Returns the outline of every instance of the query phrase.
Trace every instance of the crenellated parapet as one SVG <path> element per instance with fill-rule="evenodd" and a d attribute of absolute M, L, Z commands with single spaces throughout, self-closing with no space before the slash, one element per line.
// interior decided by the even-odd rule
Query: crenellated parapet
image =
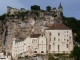
<path fill-rule="evenodd" d="M 18 12 L 25 12 L 27 11 L 23 8 L 19 9 L 10 7 L 11 6 L 7 6 L 7 13 L 11 14 L 10 15 L 14 14 Z"/>

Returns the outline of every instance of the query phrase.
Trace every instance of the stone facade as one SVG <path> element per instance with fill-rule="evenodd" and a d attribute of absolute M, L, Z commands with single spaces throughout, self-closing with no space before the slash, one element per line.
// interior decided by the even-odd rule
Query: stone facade
<path fill-rule="evenodd" d="M 55 54 L 60 53 L 65 53 L 70 54 L 73 49 L 73 41 L 72 30 L 63 24 L 61 23 L 57 23 L 59 24 L 54 24 L 50 27 L 47 29 L 45 29 L 45 33 L 43 34 L 32 34 L 24 40 L 18 40 L 14 38 L 13 40 L 12 51 L 12 55 L 14 58 L 19 56 L 23 56 L 23 57 L 27 55 L 29 56 L 33 56 L 39 54 L 46 55 L 47 53 L 51 53 Z"/>
<path fill-rule="evenodd" d="M 3 50 L 6 50 L 6 52 L 10 52 L 11 54 L 12 48 L 12 38 L 14 38 L 14 37 L 18 39 L 16 40 L 22 40 L 20 39 L 24 40 L 26 37 L 31 35 L 32 34 L 46 34 L 44 32 L 46 31 L 44 30 L 51 26 L 55 23 L 62 23 L 62 19 L 60 18 L 61 16 L 60 15 L 60 11 L 58 11 L 56 10 L 54 14 L 54 11 L 49 11 L 51 12 L 46 11 L 42 12 L 43 11 L 38 11 L 39 15 L 38 17 L 37 15 L 33 13 L 34 14 L 30 13 L 33 11 L 28 11 L 28 12 L 25 16 L 23 20 L 21 16 L 19 18 L 17 15 L 13 16 L 7 16 L 4 21 L 6 21 L 4 27 L 4 29 L 0 31 L 3 31 L 3 34 L 1 36 L 1 41 L 5 43 L 4 47 L 3 45 Z M 23 8 L 19 9 L 13 8 L 8 6 L 7 9 L 7 13 L 12 12 L 9 14 L 14 14 L 16 12 L 17 13 L 19 11 L 23 12 L 21 11 L 25 12 L 25 9 Z"/>
<path fill-rule="evenodd" d="M 73 41 L 72 30 L 65 26 L 65 25 L 61 23 L 59 24 L 55 24 L 49 28 L 45 31 L 45 34 L 47 38 L 47 49 L 48 47 L 47 52 L 50 53 L 70 53 L 73 49 Z"/>
<path fill-rule="evenodd" d="M 6 54 L 8 53 L 4 54 L 3 52 L 0 52 L 0 60 L 11 60 L 11 56 L 9 55 Z"/>
<path fill-rule="evenodd" d="M 44 35 L 38 34 L 32 34 L 32 36 L 31 34 L 29 38 L 28 36 L 25 40 L 21 41 L 23 40 L 19 41 L 17 41 L 14 37 L 13 41 L 12 50 L 12 56 L 13 58 L 17 58 L 19 56 L 23 56 L 23 57 L 27 55 L 29 56 L 33 56 L 37 54 L 41 54 L 45 55 L 46 53 L 46 37 Z"/>
<path fill-rule="evenodd" d="M 23 8 L 19 9 L 10 7 L 11 6 L 7 6 L 7 13 L 10 13 L 10 15 L 20 12 L 25 12 L 27 11 Z"/>

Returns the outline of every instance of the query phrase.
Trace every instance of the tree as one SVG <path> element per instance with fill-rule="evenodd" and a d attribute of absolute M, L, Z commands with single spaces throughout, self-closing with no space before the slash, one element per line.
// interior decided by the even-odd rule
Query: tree
<path fill-rule="evenodd" d="M 74 46 L 74 48 L 70 55 L 71 56 L 75 57 L 76 60 L 80 60 L 80 47 L 76 46 Z"/>
<path fill-rule="evenodd" d="M 79 43 L 80 43 L 80 31 L 78 31 L 77 34 L 76 38 L 75 36 L 75 41 Z"/>
<path fill-rule="evenodd" d="M 32 5 L 34 6 L 31 6 L 31 10 L 40 10 L 40 6 L 36 5 Z"/>
<path fill-rule="evenodd" d="M 71 17 L 66 17 L 62 14 L 64 13 L 61 13 L 61 16 L 64 24 L 70 28 L 71 28 L 73 33 L 76 33 L 77 36 L 74 36 L 75 41 L 79 43 L 80 43 L 80 20 L 75 19 L 77 18 Z"/>
<path fill-rule="evenodd" d="M 6 14 L 4 14 L 0 16 L 0 20 L 4 20 L 6 16 Z"/>
<path fill-rule="evenodd" d="M 48 5 L 46 8 L 47 11 L 50 11 L 51 9 L 50 5 L 49 7 Z"/>
<path fill-rule="evenodd" d="M 48 60 L 54 60 L 54 57 L 50 54 L 47 56 L 49 57 Z"/>
<path fill-rule="evenodd" d="M 18 12 L 17 16 L 20 18 L 20 16 L 23 20 L 26 14 L 26 12 Z"/>

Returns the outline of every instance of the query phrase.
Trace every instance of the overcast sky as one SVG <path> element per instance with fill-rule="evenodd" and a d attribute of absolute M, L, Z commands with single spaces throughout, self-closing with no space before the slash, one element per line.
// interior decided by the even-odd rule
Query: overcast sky
<path fill-rule="evenodd" d="M 58 8 L 59 4 L 60 4 L 60 0 L 0 0 L 0 15 L 4 13 L 6 13 L 7 10 L 7 6 L 11 6 L 11 7 L 20 9 L 21 8 L 26 8 L 24 9 L 29 10 L 31 5 L 38 5 L 42 8 L 40 9 L 46 9 L 46 6 L 51 6 L 53 8 L 54 7 Z M 75 17 L 76 19 L 80 19 L 80 0 L 61 0 L 61 1 L 63 8 L 63 12 L 66 17 Z"/>

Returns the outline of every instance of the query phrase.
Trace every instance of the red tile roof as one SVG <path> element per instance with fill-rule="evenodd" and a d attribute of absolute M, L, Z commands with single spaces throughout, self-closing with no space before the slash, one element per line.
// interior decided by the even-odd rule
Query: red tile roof
<path fill-rule="evenodd" d="M 31 33 L 30 38 L 37 38 L 42 34 L 32 34 Z"/>
<path fill-rule="evenodd" d="M 71 29 L 62 23 L 57 23 L 55 24 L 54 24 L 50 27 L 47 29 L 45 30 L 56 30 L 54 29 L 61 30 L 71 30 Z"/>

